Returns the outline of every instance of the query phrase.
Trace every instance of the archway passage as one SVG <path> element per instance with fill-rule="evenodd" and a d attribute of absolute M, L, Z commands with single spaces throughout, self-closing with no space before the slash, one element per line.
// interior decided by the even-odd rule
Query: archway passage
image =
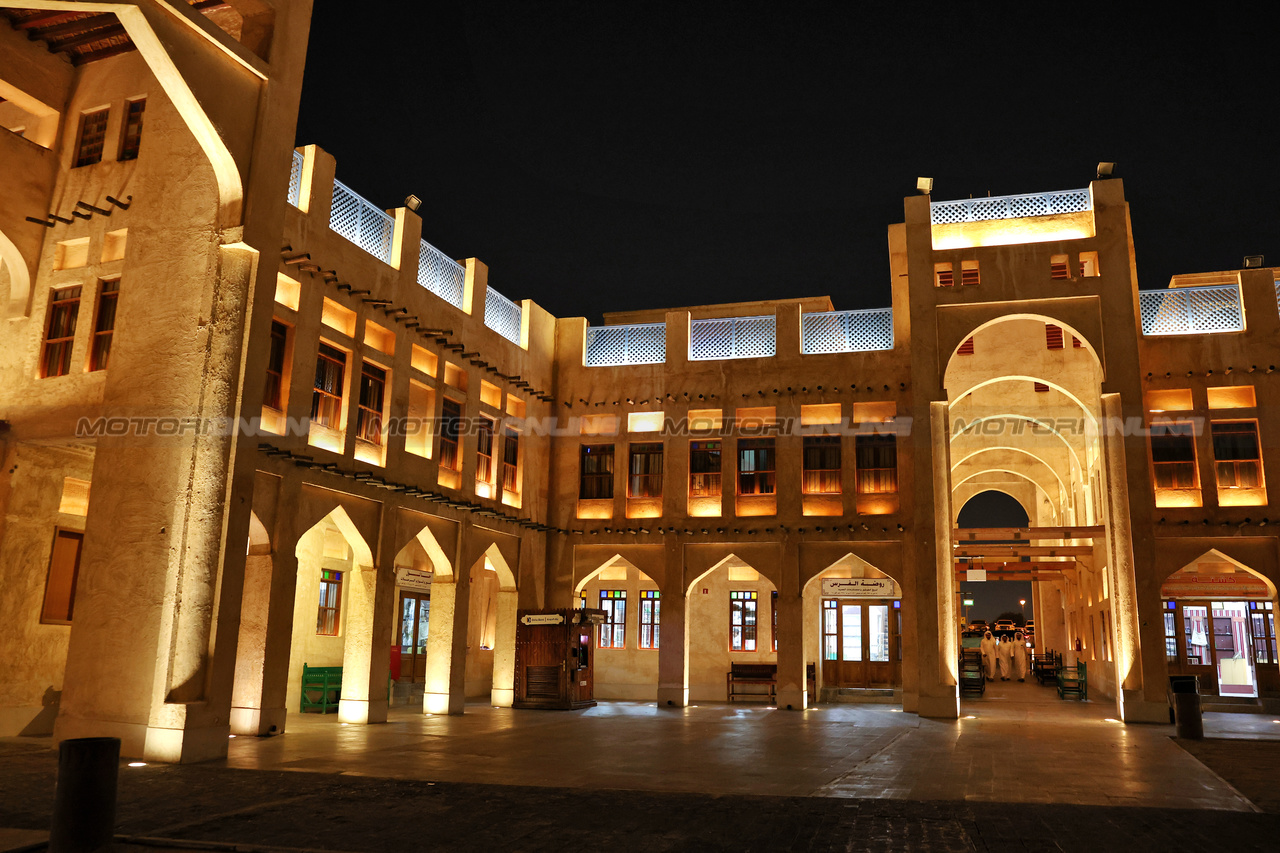
<path fill-rule="evenodd" d="M 595 699 L 610 700 L 656 701 L 661 640 L 661 593 L 658 584 L 646 573 L 620 555 L 616 555 L 580 579 L 575 588 L 578 605 L 585 608 L 597 608 L 605 611 L 605 622 L 594 629 L 592 641 L 595 648 L 592 660 L 593 695 Z"/>
<path fill-rule="evenodd" d="M 734 685 L 732 695 L 725 675 L 736 665 L 771 665 L 776 669 L 778 661 L 776 587 L 770 579 L 736 554 L 731 554 L 691 581 L 687 590 L 686 638 L 689 696 L 691 701 L 731 701 L 735 698 L 748 698 L 747 693 L 758 692 L 769 701 L 768 686 L 742 688 Z"/>
<path fill-rule="evenodd" d="M 1280 697 L 1280 660 L 1277 656 L 1275 616 L 1276 587 L 1262 575 L 1216 550 L 1211 550 L 1167 577 L 1160 588 L 1166 661 L 1170 675 L 1197 675 L 1201 695 L 1220 697 L 1228 701 Z"/>
<path fill-rule="evenodd" d="M 992 627 L 999 620 L 1011 619 L 1020 626 L 1035 618 L 1030 571 L 1021 571 L 1014 565 L 1009 567 L 1008 578 L 1002 573 L 986 570 L 993 579 L 982 581 L 968 579 L 968 572 L 964 571 L 959 583 L 960 605 L 966 626 L 981 623 Z M 1028 515 L 1023 503 L 1006 491 L 987 489 L 967 499 L 957 516 L 957 529 L 1020 528 L 1029 526 Z M 996 540 L 996 544 L 1017 544 L 1011 540 Z"/>

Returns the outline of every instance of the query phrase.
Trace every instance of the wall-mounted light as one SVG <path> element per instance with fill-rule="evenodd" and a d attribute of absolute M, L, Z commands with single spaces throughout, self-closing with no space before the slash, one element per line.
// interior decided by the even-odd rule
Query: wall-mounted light
<path fill-rule="evenodd" d="M 916 188 L 919 193 L 923 195 L 930 195 L 933 188 L 934 179 L 930 177 L 918 177 L 917 180 Z"/>
<path fill-rule="evenodd" d="M 416 195 L 410 194 L 405 198 L 404 203 L 405 207 L 412 211 L 417 212 L 422 202 Z"/>

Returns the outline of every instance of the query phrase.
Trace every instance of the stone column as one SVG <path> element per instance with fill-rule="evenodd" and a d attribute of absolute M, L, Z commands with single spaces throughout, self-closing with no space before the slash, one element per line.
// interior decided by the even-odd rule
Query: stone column
<path fill-rule="evenodd" d="M 778 636 L 777 651 L 777 703 L 779 709 L 804 710 L 811 700 L 807 693 L 804 647 L 803 604 L 799 579 L 799 557 L 797 544 L 789 538 L 781 551 L 781 584 L 778 590 L 777 607 Z"/>
<path fill-rule="evenodd" d="M 919 715 L 954 719 L 959 716 L 958 672 L 958 638 L 956 630 L 954 569 L 951 545 L 952 516 L 950 495 L 949 417 L 946 401 L 936 401 L 929 404 L 932 455 L 932 485 L 934 512 L 934 528 L 928 549 L 914 549 L 922 565 L 916 569 L 917 581 L 914 586 L 919 599 L 915 604 L 918 609 Z M 924 560 L 933 563 L 931 570 Z"/>
<path fill-rule="evenodd" d="M 378 546 L 373 566 L 354 565 L 345 580 L 343 592 L 349 605 L 345 626 L 342 693 L 338 712 L 341 722 L 360 724 L 387 722 L 390 652 L 393 633 L 393 614 L 395 587 L 396 525 L 391 510 L 384 503 L 379 527 Z"/>
<path fill-rule="evenodd" d="M 682 546 L 675 537 L 667 536 L 664 542 L 665 571 L 661 595 L 661 612 L 659 658 L 659 682 L 657 696 L 659 706 L 684 707 L 688 705 L 688 632 L 687 615 L 688 605 Z"/>

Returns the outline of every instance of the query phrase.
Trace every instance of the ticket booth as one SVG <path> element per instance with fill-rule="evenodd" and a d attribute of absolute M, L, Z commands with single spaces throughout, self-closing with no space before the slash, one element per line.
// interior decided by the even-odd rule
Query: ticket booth
<path fill-rule="evenodd" d="M 515 692 L 513 707 L 520 708 L 570 710 L 594 706 L 593 688 L 594 627 L 604 622 L 605 613 L 602 609 L 519 610 L 517 614 Z"/>

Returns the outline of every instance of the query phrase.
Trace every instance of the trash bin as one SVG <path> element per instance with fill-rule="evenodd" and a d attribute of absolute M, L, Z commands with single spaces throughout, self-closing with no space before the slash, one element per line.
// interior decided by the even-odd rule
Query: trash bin
<path fill-rule="evenodd" d="M 1169 677 L 1168 697 L 1174 718 L 1177 737 L 1188 739 L 1203 739 L 1204 733 L 1198 679 L 1198 675 L 1175 675 Z"/>

